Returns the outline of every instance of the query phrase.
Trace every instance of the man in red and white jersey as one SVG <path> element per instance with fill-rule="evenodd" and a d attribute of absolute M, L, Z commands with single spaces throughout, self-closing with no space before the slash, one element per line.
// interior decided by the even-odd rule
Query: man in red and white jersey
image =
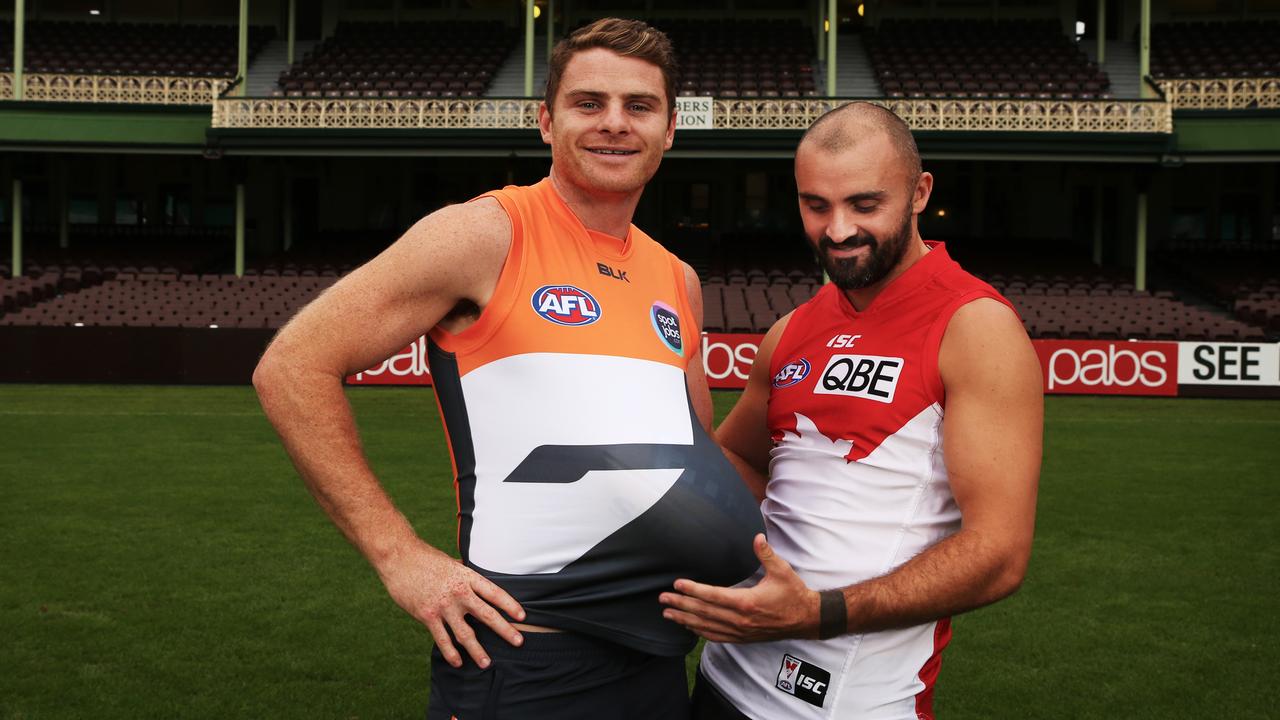
<path fill-rule="evenodd" d="M 768 537 L 754 539 L 762 568 L 753 578 L 731 589 L 681 579 L 662 597 L 667 615 L 709 639 L 694 696 L 695 718 L 857 718 L 861 720 L 913 720 L 933 717 L 932 700 L 942 650 L 951 638 L 949 617 L 1007 597 L 1021 584 L 1030 554 L 1042 443 L 1042 387 L 1038 360 L 1015 312 L 993 288 L 963 271 L 940 243 L 922 241 L 916 221 L 929 199 L 934 178 L 921 170 L 919 155 L 906 123 L 884 108 L 859 102 L 829 112 L 808 129 L 797 150 L 795 173 L 804 230 L 833 282 L 770 329 L 759 351 L 746 390 L 718 432 L 719 441 L 755 475 Z"/>

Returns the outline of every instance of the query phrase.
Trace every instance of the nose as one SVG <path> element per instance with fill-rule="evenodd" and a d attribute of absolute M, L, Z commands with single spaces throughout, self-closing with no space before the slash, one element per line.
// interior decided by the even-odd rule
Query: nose
<path fill-rule="evenodd" d="M 831 212 L 826 228 L 826 234 L 835 244 L 840 244 L 858 235 L 859 229 L 856 219 L 851 212 L 843 208 L 837 208 Z"/>
<path fill-rule="evenodd" d="M 626 134 L 629 129 L 629 121 L 623 103 L 617 102 L 609 102 L 599 116 L 598 128 L 600 132 L 611 134 Z"/>

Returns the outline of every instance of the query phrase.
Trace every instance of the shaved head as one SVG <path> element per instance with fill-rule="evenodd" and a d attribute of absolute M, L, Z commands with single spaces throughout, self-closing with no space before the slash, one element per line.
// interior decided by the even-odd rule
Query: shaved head
<path fill-rule="evenodd" d="M 824 114 L 807 129 L 801 139 L 799 148 L 809 147 L 834 155 L 852 148 L 868 137 L 877 134 L 883 135 L 897 152 L 898 158 L 907 171 L 908 181 L 914 185 L 922 171 L 921 161 L 915 141 L 907 124 L 893 112 L 881 106 L 865 102 L 855 102 L 843 105 Z"/>

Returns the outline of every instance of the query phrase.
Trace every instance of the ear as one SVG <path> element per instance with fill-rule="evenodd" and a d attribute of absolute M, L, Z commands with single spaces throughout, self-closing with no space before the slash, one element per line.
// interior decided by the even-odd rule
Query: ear
<path fill-rule="evenodd" d="M 924 211 L 930 198 L 933 184 L 933 176 L 928 172 L 922 172 L 917 182 L 913 193 L 912 202 L 912 214 L 919 215 Z"/>
<path fill-rule="evenodd" d="M 551 131 L 552 118 L 550 109 L 544 100 L 539 106 L 539 127 L 542 140 L 544 144 L 551 145 L 552 136 Z"/>
<path fill-rule="evenodd" d="M 677 124 L 677 112 L 673 107 L 669 120 L 665 138 L 664 150 L 670 150 L 673 145 L 675 129 Z"/>

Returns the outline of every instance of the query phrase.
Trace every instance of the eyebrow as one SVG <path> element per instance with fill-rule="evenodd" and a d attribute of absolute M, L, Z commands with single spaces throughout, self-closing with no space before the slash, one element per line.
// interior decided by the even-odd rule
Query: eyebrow
<path fill-rule="evenodd" d="M 878 201 L 883 199 L 887 193 L 885 190 L 877 190 L 858 193 L 845 197 L 844 201 L 850 203 L 855 203 L 870 200 L 874 200 Z M 819 195 L 811 193 L 799 192 L 799 197 L 804 200 L 823 202 L 827 202 L 827 199 Z"/>
<path fill-rule="evenodd" d="M 566 91 L 566 96 L 609 97 L 611 94 L 605 91 L 586 89 L 574 89 Z M 641 100 L 658 101 L 662 99 L 657 95 L 650 93 L 631 93 L 623 95 L 623 98 L 628 101 Z"/>

